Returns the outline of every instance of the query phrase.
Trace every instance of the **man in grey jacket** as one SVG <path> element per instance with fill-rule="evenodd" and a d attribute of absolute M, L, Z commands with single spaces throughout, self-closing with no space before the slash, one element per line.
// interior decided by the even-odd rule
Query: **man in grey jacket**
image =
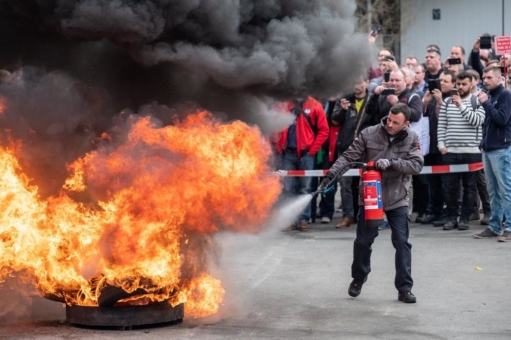
<path fill-rule="evenodd" d="M 417 301 L 411 291 L 413 284 L 411 273 L 411 245 L 408 241 L 409 231 L 409 221 L 408 210 L 409 198 L 407 194 L 412 175 L 418 175 L 423 167 L 423 157 L 420 151 L 417 134 L 409 128 L 411 112 L 406 103 L 397 103 L 391 107 L 388 116 L 383 118 L 381 123 L 363 130 L 353 143 L 333 165 L 322 183 L 323 188 L 338 174 L 342 176 L 349 168 L 349 163 L 362 159 L 366 163 L 370 161 L 376 161 L 376 168 L 381 171 L 382 181 L 382 193 L 383 207 L 392 231 L 392 243 L 396 250 L 395 265 L 396 269 L 395 284 L 398 291 L 398 299 L 406 303 L 413 303 Z M 348 290 L 349 295 L 355 297 L 360 294 L 362 286 L 366 281 L 371 269 L 370 260 L 372 250 L 371 246 L 378 234 L 377 228 L 370 228 L 366 226 L 363 202 L 363 185 L 359 185 L 359 212 L 356 239 L 354 243 L 354 258 L 352 266 L 352 274 L 353 280 Z"/>

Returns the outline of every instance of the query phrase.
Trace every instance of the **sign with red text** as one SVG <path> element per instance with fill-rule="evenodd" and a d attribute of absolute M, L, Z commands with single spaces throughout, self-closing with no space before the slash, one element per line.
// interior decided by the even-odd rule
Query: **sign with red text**
<path fill-rule="evenodd" d="M 495 51 L 497 55 L 511 54 L 511 36 L 499 36 L 495 37 L 495 47 L 496 51 Z"/>

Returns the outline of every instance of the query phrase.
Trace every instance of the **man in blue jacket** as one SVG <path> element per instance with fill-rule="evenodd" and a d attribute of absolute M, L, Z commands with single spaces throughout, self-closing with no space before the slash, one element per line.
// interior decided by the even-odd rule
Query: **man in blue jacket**
<path fill-rule="evenodd" d="M 485 110 L 485 119 L 483 127 L 483 138 L 481 144 L 485 173 L 491 205 L 491 216 L 489 222 L 489 227 L 482 232 L 472 235 L 476 238 L 497 238 L 499 242 L 511 241 L 511 124 L 511 92 L 501 85 L 502 75 L 499 66 L 491 66 L 484 69 L 483 74 L 483 85 L 489 92 L 488 96 L 483 90 L 478 93 L 478 98 Z M 504 231 L 502 234 L 502 223 L 504 217 L 506 221 Z"/>

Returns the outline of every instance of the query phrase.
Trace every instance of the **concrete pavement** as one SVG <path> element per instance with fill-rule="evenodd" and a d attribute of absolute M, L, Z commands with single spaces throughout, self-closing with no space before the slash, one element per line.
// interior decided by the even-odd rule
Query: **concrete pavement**
<path fill-rule="evenodd" d="M 128 331 L 84 329 L 66 324 L 64 310 L 59 304 L 37 297 L 31 301 L 18 292 L 1 289 L 2 309 L 9 300 L 12 306 L 18 303 L 30 307 L 15 319 L 13 311 L 0 313 L 0 339 L 116 339 L 120 338 L 147 339 L 301 339 L 511 339 L 511 243 L 499 243 L 495 240 L 478 240 L 471 238 L 473 233 L 485 228 L 473 222 L 469 231 L 444 231 L 436 227 L 412 224 L 410 240 L 412 244 L 414 289 L 418 302 L 410 305 L 397 301 L 397 292 L 394 287 L 394 251 L 390 239 L 390 230 L 382 231 L 373 246 L 372 272 L 359 297 L 353 299 L 346 293 L 351 280 L 350 269 L 355 228 L 338 230 L 333 227 L 341 218 L 337 214 L 331 224 L 312 224 L 308 232 L 283 232 L 276 226 L 257 236 L 224 234 L 217 237 L 218 243 L 214 274 L 222 280 L 227 291 L 223 308 L 217 316 L 204 320 L 185 320 L 182 324 L 171 326 Z"/>

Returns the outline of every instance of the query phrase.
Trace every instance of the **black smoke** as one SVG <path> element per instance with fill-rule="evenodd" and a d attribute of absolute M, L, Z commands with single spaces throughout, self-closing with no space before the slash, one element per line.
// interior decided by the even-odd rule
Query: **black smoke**
<path fill-rule="evenodd" d="M 366 71 L 373 53 L 365 34 L 354 33 L 355 0 L 78 0 L 2 0 L 0 6 L 0 68 L 10 72 L 1 74 L 0 95 L 4 96 L 9 104 L 0 124 L 10 134 L 2 134 L 2 139 L 19 138 L 29 142 L 30 150 L 22 161 L 39 184 L 46 178 L 54 178 L 55 185 L 48 184 L 49 195 L 66 174 L 64 164 L 94 148 L 94 140 L 102 131 L 107 131 L 115 116 L 125 109 L 148 112 L 151 107 L 169 107 L 158 112 L 176 112 L 188 108 L 204 108 L 229 119 L 239 119 L 268 127 L 259 113 L 271 100 L 284 100 L 309 94 L 319 98 L 326 98 L 349 88 L 352 81 Z"/>

